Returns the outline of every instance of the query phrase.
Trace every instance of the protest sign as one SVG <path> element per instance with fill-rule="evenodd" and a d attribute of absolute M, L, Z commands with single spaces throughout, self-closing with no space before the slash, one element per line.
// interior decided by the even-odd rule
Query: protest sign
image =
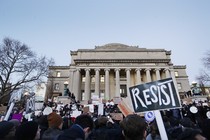
<path fill-rule="evenodd" d="M 114 97 L 113 100 L 114 104 L 119 104 L 121 101 L 121 97 Z"/>
<path fill-rule="evenodd" d="M 110 113 L 112 119 L 117 120 L 123 120 L 123 114 L 121 113 Z"/>
<path fill-rule="evenodd" d="M 76 117 L 80 115 L 81 115 L 81 111 L 76 110 L 72 112 L 71 117 L 77 118 Z"/>
<path fill-rule="evenodd" d="M 44 107 L 46 108 L 43 110 L 43 115 L 48 115 L 53 112 L 52 108 L 47 106 L 48 107 Z"/>
<path fill-rule="evenodd" d="M 89 112 L 94 113 L 94 105 L 92 104 L 87 104 L 89 105 L 84 105 L 84 107 L 88 107 L 87 106 L 89 107 Z"/>
<path fill-rule="evenodd" d="M 133 114 L 132 110 L 128 107 L 124 100 L 122 100 L 118 105 L 118 107 L 125 117 L 130 114 Z"/>
<path fill-rule="evenodd" d="M 129 88 L 130 93 L 134 111 L 137 112 L 142 112 L 155 110 L 168 109 L 181 107 L 181 106 L 172 78 L 168 78 L 166 79 L 160 80 L 139 85 L 135 86 Z"/>
<path fill-rule="evenodd" d="M 104 104 L 98 104 L 98 115 L 103 115 L 104 113 Z"/>

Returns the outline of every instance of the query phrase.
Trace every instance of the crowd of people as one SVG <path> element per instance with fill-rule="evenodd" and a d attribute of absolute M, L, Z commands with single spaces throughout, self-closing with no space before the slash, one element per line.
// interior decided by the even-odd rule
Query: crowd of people
<path fill-rule="evenodd" d="M 155 119 L 151 122 L 147 122 L 143 115 L 139 115 L 134 113 L 123 117 L 120 121 L 109 114 L 114 113 L 121 113 L 117 106 L 117 104 L 115 104 L 111 101 L 104 103 L 104 113 L 99 115 L 98 116 L 97 110 L 98 112 L 97 105 L 94 105 L 94 113 L 87 112 L 83 112 L 83 106 L 79 101 L 76 102 L 73 98 L 73 102 L 64 106 L 56 111 L 57 105 L 51 102 L 45 105 L 41 113 L 37 116 L 33 116 L 31 120 L 27 119 L 23 114 L 22 118 L 15 118 L 13 114 L 21 114 L 24 110 L 14 111 L 8 121 L 0 121 L 0 139 L 7 140 L 159 140 L 163 140 L 167 138 L 161 138 L 161 132 L 159 132 L 158 126 Z M 210 139 L 210 133 L 208 132 L 210 129 L 210 120 L 205 114 L 210 110 L 208 106 L 204 106 L 193 103 L 194 104 L 185 105 L 180 109 L 174 109 L 161 111 L 161 113 L 164 124 L 168 139 L 171 140 L 205 140 Z M 71 116 L 72 106 L 76 106 L 76 110 L 78 110 L 82 112 L 77 118 Z M 51 107 L 53 111 L 48 114 L 43 114 L 43 110 L 47 107 Z M 195 106 L 198 110 L 196 113 L 191 111 L 189 107 Z"/>

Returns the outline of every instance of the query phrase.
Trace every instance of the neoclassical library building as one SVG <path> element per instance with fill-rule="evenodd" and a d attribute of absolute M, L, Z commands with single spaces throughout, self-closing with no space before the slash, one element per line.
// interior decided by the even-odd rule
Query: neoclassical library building
<path fill-rule="evenodd" d="M 171 77 L 173 80 L 181 98 L 183 98 L 185 92 L 189 91 L 190 87 L 188 77 L 186 73 L 186 65 L 174 65 L 171 59 L 171 52 L 164 49 L 154 49 L 140 48 L 137 46 L 130 46 L 118 43 L 112 43 L 101 46 L 97 46 L 93 49 L 79 49 L 75 51 L 70 51 L 71 62 L 69 66 L 49 66 L 50 73 L 48 77 L 47 89 L 47 93 L 54 97 L 59 96 L 64 96 L 65 90 L 68 88 L 70 92 L 74 94 L 77 100 L 89 100 L 93 98 L 100 98 L 108 100 L 115 97 L 126 96 L 129 92 L 129 87 L 163 79 Z"/>

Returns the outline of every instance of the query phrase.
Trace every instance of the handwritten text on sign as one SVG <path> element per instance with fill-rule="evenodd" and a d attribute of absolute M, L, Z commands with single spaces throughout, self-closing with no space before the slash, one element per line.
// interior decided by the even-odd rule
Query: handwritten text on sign
<path fill-rule="evenodd" d="M 130 94 L 131 94 L 131 98 L 135 113 L 136 112 L 142 112 L 146 111 L 163 109 L 176 108 L 181 106 L 179 101 L 178 98 L 172 78 L 168 78 L 166 79 L 165 79 L 157 81 L 144 84 L 132 87 L 129 88 Z"/>

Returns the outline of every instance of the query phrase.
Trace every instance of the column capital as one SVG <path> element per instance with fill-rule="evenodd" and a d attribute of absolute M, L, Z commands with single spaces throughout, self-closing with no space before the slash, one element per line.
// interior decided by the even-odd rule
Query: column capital
<path fill-rule="evenodd" d="M 80 71 L 81 69 L 80 68 L 76 68 L 76 71 Z"/>
<path fill-rule="evenodd" d="M 160 71 L 162 69 L 160 68 L 155 68 L 155 71 Z"/>
<path fill-rule="evenodd" d="M 115 71 L 120 71 L 120 68 L 115 68 L 114 71 L 117 72 Z"/>
<path fill-rule="evenodd" d="M 150 68 L 145 68 L 145 71 L 150 71 L 152 69 Z"/>
<path fill-rule="evenodd" d="M 169 69 L 170 72 L 173 72 L 175 70 L 173 69 Z"/>
<path fill-rule="evenodd" d="M 131 68 L 125 68 L 125 71 L 131 71 Z"/>
<path fill-rule="evenodd" d="M 164 71 L 169 71 L 169 68 L 164 68 Z"/>
<path fill-rule="evenodd" d="M 85 68 L 85 71 L 90 71 L 90 68 Z"/>
<path fill-rule="evenodd" d="M 110 71 L 110 68 L 105 68 L 104 70 L 106 71 Z"/>
<path fill-rule="evenodd" d="M 136 68 L 135 71 L 141 71 L 143 69 L 139 68 Z"/>
<path fill-rule="evenodd" d="M 100 69 L 98 68 L 93 69 L 96 71 L 100 71 Z"/>
<path fill-rule="evenodd" d="M 77 70 L 73 69 L 70 69 L 69 72 L 75 72 Z"/>

